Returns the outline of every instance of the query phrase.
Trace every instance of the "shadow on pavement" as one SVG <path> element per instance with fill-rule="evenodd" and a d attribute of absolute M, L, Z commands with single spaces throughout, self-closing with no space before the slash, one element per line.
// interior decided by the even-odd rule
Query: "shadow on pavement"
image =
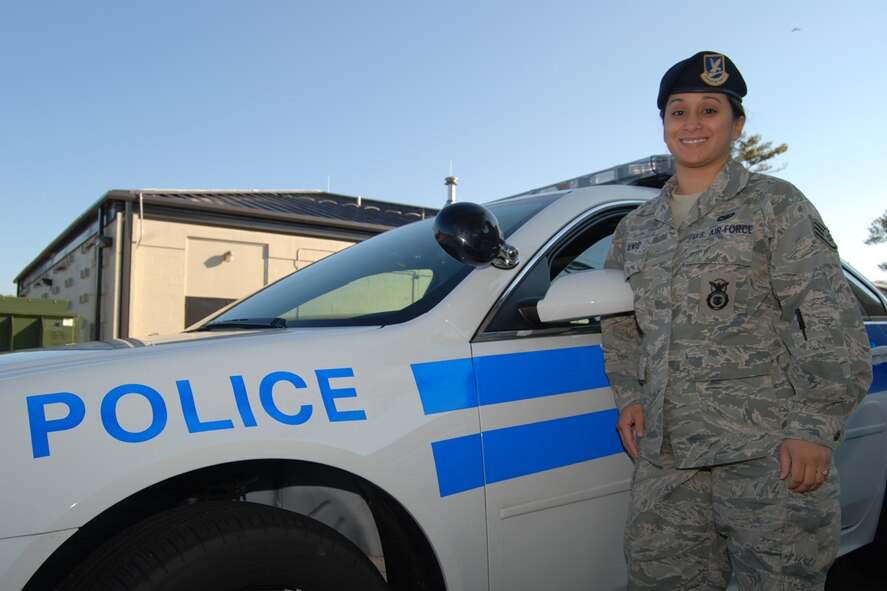
<path fill-rule="evenodd" d="M 874 556 L 869 547 L 863 547 L 836 560 L 829 572 L 825 588 L 826 591 L 884 591 L 887 587 L 887 556 Z"/>

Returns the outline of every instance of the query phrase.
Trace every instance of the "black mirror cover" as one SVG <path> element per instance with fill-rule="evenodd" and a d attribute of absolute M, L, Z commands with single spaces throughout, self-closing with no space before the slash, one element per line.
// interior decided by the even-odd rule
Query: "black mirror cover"
<path fill-rule="evenodd" d="M 437 241 L 446 252 L 456 259 L 473 266 L 481 266 L 491 263 L 499 256 L 504 243 L 498 221 L 493 213 L 483 206 L 467 202 L 458 202 L 447 205 L 437 214 L 434 224 L 434 234 Z"/>

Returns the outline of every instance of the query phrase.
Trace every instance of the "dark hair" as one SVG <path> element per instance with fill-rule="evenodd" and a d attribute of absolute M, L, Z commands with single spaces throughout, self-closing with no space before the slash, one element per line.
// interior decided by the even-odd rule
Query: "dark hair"
<path fill-rule="evenodd" d="M 734 121 L 746 116 L 744 108 L 741 101 L 730 95 L 725 95 L 731 107 Z M 664 121 L 665 106 L 659 111 L 660 119 Z"/>
<path fill-rule="evenodd" d="M 734 97 L 727 94 L 727 97 L 732 109 L 734 121 L 745 117 L 745 111 L 741 101 Z"/>

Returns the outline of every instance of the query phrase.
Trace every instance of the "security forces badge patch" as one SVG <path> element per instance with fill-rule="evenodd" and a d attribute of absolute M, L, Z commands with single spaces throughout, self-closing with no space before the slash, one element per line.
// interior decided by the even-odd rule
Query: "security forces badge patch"
<path fill-rule="evenodd" d="M 730 283 L 722 279 L 716 279 L 718 280 L 708 282 L 712 290 L 706 299 L 706 302 L 709 308 L 713 310 L 721 310 L 726 307 L 730 300 L 726 290 Z"/>
<path fill-rule="evenodd" d="M 700 77 L 704 82 L 710 86 L 718 87 L 726 83 L 730 75 L 726 72 L 725 65 L 725 57 L 721 54 L 704 54 L 703 59 L 703 64 L 704 70 Z"/>
<path fill-rule="evenodd" d="M 700 277 L 700 296 L 699 313 L 704 316 L 722 318 L 734 314 L 735 292 L 735 281 L 726 279 L 722 272 L 712 272 Z"/>

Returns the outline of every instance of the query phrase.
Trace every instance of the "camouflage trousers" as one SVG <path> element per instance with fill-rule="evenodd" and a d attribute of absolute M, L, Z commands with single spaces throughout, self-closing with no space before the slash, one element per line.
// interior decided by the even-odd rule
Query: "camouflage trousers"
<path fill-rule="evenodd" d="M 675 469 L 669 450 L 663 449 L 661 468 L 641 458 L 635 466 L 625 541 L 625 549 L 629 573 L 629 590 L 722 590 L 727 587 L 732 571 L 741 590 L 823 590 L 827 571 L 836 556 L 840 533 L 839 483 L 834 468 L 820 489 L 807 493 L 793 493 L 779 477 L 778 455 L 701 469 Z"/>

